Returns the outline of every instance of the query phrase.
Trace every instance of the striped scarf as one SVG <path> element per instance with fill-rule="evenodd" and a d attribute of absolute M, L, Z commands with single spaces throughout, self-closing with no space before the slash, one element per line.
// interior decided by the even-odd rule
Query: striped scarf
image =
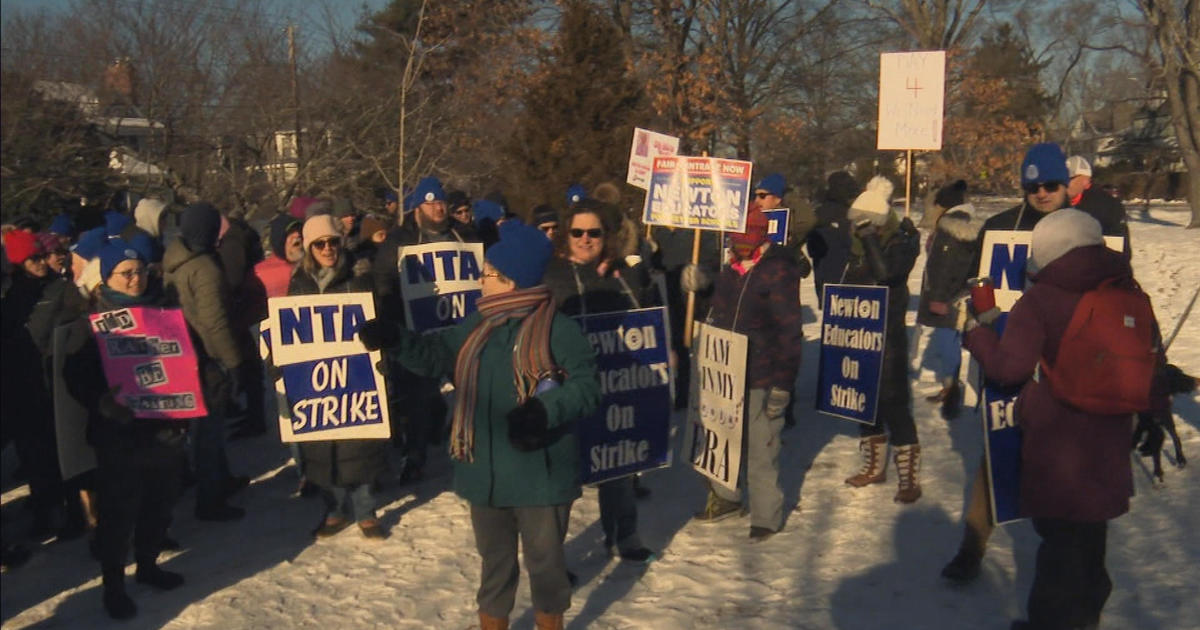
<path fill-rule="evenodd" d="M 478 298 L 476 305 L 483 319 L 468 336 L 457 355 L 454 376 L 457 393 L 453 414 L 449 452 L 452 458 L 459 461 L 473 462 L 474 438 L 474 422 L 480 354 L 493 330 L 512 319 L 524 320 L 517 333 L 513 355 L 513 373 L 518 405 L 523 403 L 532 396 L 539 380 L 554 373 L 555 366 L 550 349 L 550 332 L 555 309 L 550 290 L 544 284 L 527 289 L 519 289 L 497 295 Z"/>

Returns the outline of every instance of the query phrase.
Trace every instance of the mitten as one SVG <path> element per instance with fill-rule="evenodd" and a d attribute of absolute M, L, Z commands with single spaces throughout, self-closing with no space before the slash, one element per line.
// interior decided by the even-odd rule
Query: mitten
<path fill-rule="evenodd" d="M 358 336 L 368 351 L 391 348 L 400 342 L 401 334 L 399 327 L 396 323 L 376 318 L 367 321 L 360 325 L 358 332 Z"/>
<path fill-rule="evenodd" d="M 538 450 L 546 446 L 546 440 L 548 421 L 547 412 L 542 402 L 536 397 L 531 397 L 526 402 L 510 411 L 507 415 L 510 442 L 519 451 L 533 451 Z"/>

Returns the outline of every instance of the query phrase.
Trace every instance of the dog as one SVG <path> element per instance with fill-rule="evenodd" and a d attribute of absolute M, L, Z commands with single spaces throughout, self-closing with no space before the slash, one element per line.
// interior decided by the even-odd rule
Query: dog
<path fill-rule="evenodd" d="M 1169 396 L 1196 392 L 1199 380 L 1183 372 L 1180 368 L 1172 364 L 1167 364 L 1159 375 L 1168 395 L 1168 404 L 1166 410 L 1139 412 L 1133 439 L 1133 447 L 1143 456 L 1151 456 L 1153 463 L 1153 474 L 1158 484 L 1164 482 L 1164 475 L 1161 463 L 1162 450 L 1166 437 L 1170 436 L 1174 448 L 1176 465 L 1179 469 L 1185 466 L 1186 461 L 1176 429 Z"/>

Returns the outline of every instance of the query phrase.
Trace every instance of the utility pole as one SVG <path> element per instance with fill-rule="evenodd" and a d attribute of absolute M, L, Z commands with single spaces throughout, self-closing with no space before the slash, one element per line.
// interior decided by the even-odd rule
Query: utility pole
<path fill-rule="evenodd" d="M 297 165 L 297 179 L 299 179 L 303 169 L 303 158 L 301 138 L 300 111 L 298 92 L 298 84 L 295 39 L 295 26 L 289 22 L 287 27 L 288 49 L 290 72 L 292 106 L 294 115 L 293 122 L 294 139 Z"/>

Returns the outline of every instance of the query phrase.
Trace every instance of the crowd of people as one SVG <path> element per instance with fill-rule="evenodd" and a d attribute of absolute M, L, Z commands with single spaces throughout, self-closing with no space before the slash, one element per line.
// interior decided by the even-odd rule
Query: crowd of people
<path fill-rule="evenodd" d="M 249 482 L 226 457 L 226 440 L 264 435 L 274 421 L 276 367 L 259 353 L 257 331 L 271 297 L 370 291 L 378 314 L 357 331 L 366 348 L 385 352 L 393 440 L 322 440 L 290 445 L 300 496 L 320 496 L 326 509 L 312 535 L 325 539 L 353 526 L 370 541 L 389 537 L 376 513 L 375 483 L 389 469 L 391 448 L 403 453 L 400 482 L 421 481 L 432 444 L 446 444 L 453 465 L 454 491 L 466 501 L 483 569 L 477 598 L 482 629 L 507 628 L 519 578 L 518 537 L 524 554 L 538 629 L 562 628 L 573 588 L 563 545 L 573 502 L 581 496 L 575 424 L 595 411 L 601 400 L 591 344 L 569 316 L 666 305 L 670 314 L 678 409 L 689 405 L 689 351 L 683 340 L 685 294 L 695 295 L 695 319 L 748 337 L 741 489 L 713 485 L 694 519 L 701 524 L 749 514 L 749 539 L 763 541 L 786 526 L 779 456 L 783 430 L 795 423 L 792 401 L 802 357 L 801 279 L 815 273 L 818 304 L 824 284 L 874 285 L 889 288 L 877 422 L 860 426 L 861 467 L 844 481 L 855 488 L 886 482 L 889 446 L 898 479 L 895 501 L 906 505 L 921 499 L 921 449 L 912 412 L 907 286 L 922 245 L 919 230 L 892 207 L 893 184 L 875 176 L 863 188 L 850 172 L 831 173 L 814 209 L 803 201 L 793 207 L 788 244 L 771 242 L 764 212 L 785 206 L 785 177 L 772 173 L 755 183 L 743 233 L 731 233 L 725 249 L 711 230 L 701 233 L 700 260 L 692 261 L 693 231 L 659 226 L 644 231 L 622 207 L 616 185 L 571 186 L 562 209 L 542 204 L 521 217 L 498 194 L 475 200 L 426 176 L 403 196 L 388 193 L 378 213 L 360 213 L 345 199 L 297 197 L 258 231 L 245 220 L 203 202 L 176 209 L 157 199 L 119 196 L 97 226 L 78 232 L 68 212 L 44 228 L 29 220 L 4 228 L 3 442 L 12 443 L 30 489 L 31 532 L 4 531 L 4 565 L 17 567 L 29 553 L 24 542 L 92 536 L 91 551 L 102 567 L 104 609 L 115 619 L 131 618 L 138 610 L 123 586 L 131 540 L 138 581 L 164 590 L 179 587 L 185 577 L 157 566 L 161 550 L 179 547 L 168 533 L 175 505 L 194 484 L 194 518 L 221 524 L 244 517 L 235 497 Z M 941 390 L 929 397 L 949 420 L 961 412 L 961 349 L 965 344 L 990 378 L 1021 390 L 1017 422 L 1025 429 L 1021 508 L 1043 538 L 1024 628 L 1095 628 L 1111 586 L 1104 568 L 1105 523 L 1129 509 L 1129 416 L 1080 412 L 1059 401 L 1032 374 L 1039 357 L 1053 358 L 1078 296 L 1112 277 L 1133 282 L 1123 208 L 1091 185 L 1091 166 L 1050 143 L 1031 147 L 1021 167 L 1022 203 L 985 221 L 967 200 L 967 182 L 950 182 L 935 194 L 917 320 L 933 329 L 927 351 Z M 208 416 L 185 422 L 137 419 L 106 381 L 86 315 L 131 306 L 179 307 L 192 337 Z M 398 263 L 405 247 L 439 242 L 482 243 L 485 251 L 476 312 L 436 334 L 416 334 L 407 327 Z M 978 266 L 986 232 L 1032 231 L 1033 286 L 1013 310 L 1002 336 L 991 327 L 994 312 L 975 312 L 960 299 Z M 598 484 L 604 546 L 622 562 L 649 563 L 657 556 L 638 535 L 638 478 L 627 476 Z M 60 472 L 54 422 L 54 365 L 61 365 L 69 397 L 87 409 L 87 442 L 97 455 L 94 470 L 66 479 Z M 983 462 L 965 505 L 963 543 L 942 574 L 957 583 L 977 577 L 993 522 Z M 1105 250 L 1102 235 L 1124 238 L 1124 253 Z M 442 382 L 454 383 L 454 397 L 443 397 Z"/>

